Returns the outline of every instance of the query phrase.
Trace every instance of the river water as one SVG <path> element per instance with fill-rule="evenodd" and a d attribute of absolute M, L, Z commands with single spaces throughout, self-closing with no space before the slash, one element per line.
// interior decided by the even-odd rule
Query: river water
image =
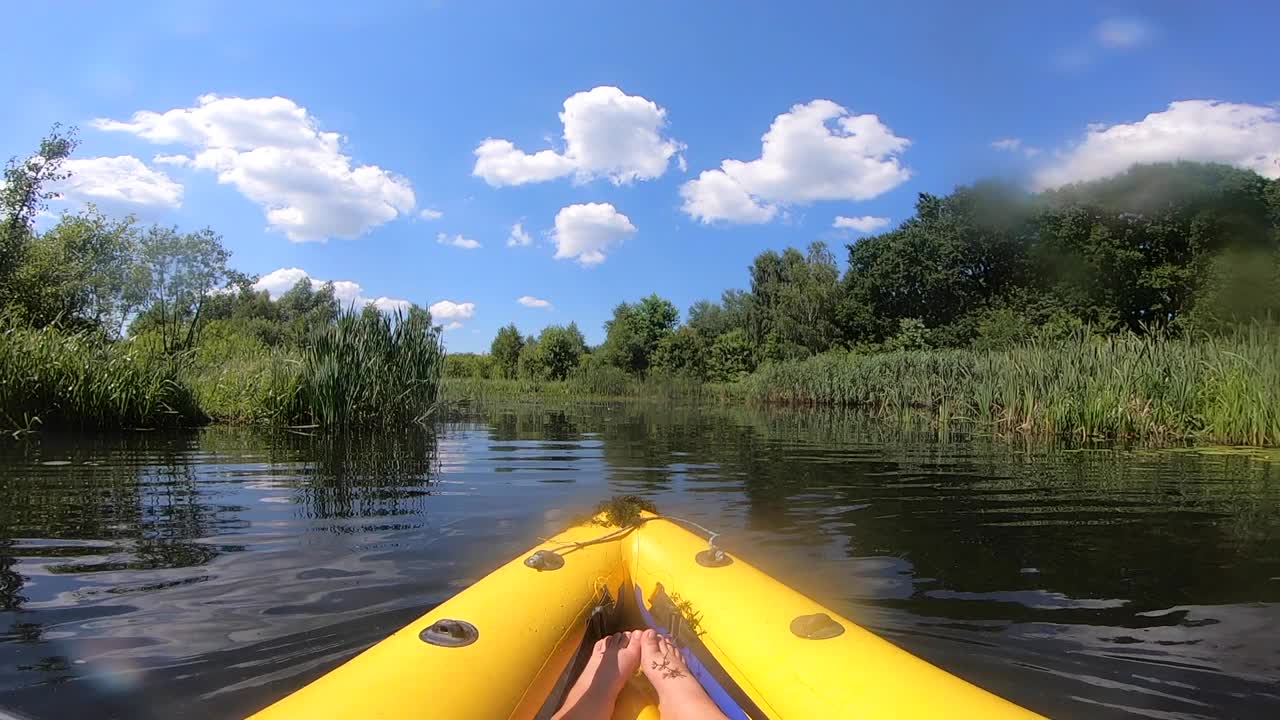
<path fill-rule="evenodd" d="M 723 546 L 914 653 L 1032 709 L 1057 717 L 1280 718 L 1280 463 L 1247 453 L 1052 446 L 1015 440 L 902 433 L 838 412 L 757 411 L 634 404 L 502 405 L 465 413 L 429 433 L 333 441 L 303 435 L 210 429 L 198 433 L 60 437 L 0 443 L 0 707 L 21 717 L 222 718 L 250 713 L 333 667 L 618 492 L 647 495 L 665 512 L 689 517 L 722 532 Z"/>

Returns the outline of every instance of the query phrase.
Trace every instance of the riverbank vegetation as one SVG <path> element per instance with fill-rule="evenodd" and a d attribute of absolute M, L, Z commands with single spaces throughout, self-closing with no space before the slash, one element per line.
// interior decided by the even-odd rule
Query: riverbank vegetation
<path fill-rule="evenodd" d="M 59 426 L 108 428 L 198 424 L 210 421 L 339 427 L 401 425 L 428 417 L 437 406 L 444 359 L 441 332 L 421 307 L 341 307 L 332 286 L 303 281 L 277 299 L 253 288 L 255 279 L 229 268 L 230 254 L 212 229 L 187 232 L 160 226 L 144 227 L 131 217 L 111 219 L 93 208 L 63 215 L 48 229 L 37 233 L 34 221 L 53 194 L 50 185 L 65 177 L 59 167 L 75 148 L 74 134 L 54 130 L 31 159 L 9 161 L 0 206 L 0 425 L 12 433 Z"/>
<path fill-rule="evenodd" d="M 948 196 L 920 195 L 914 215 L 889 232 L 848 242 L 843 266 L 827 243 L 761 253 L 748 268 L 747 286 L 695 304 L 685 313 L 657 294 L 615 306 L 601 345 L 592 348 L 575 322 L 551 325 L 532 335 L 511 324 L 499 330 L 486 354 L 444 354 L 441 331 L 421 307 L 340 307 L 332 287 L 304 280 L 276 300 L 253 288 L 256 278 L 235 271 L 217 233 L 142 226 L 131 218 L 110 218 L 91 208 L 64 216 L 40 233 L 34 223 L 75 144 L 73 135 L 54 130 L 32 161 L 12 161 L 6 169 L 0 231 L 0 423 L 12 431 L 62 425 L 127 426 L 218 422 L 339 426 L 408 423 L 429 416 L 441 401 L 555 397 L 655 397 L 849 407 L 887 418 L 924 417 L 937 424 L 967 423 L 996 432 L 1167 440 L 1193 438 L 1230 443 L 1280 444 L 1280 330 L 1280 182 L 1227 166 L 1185 163 L 1139 166 L 1115 177 L 1035 194 L 992 181 L 959 188 Z"/>

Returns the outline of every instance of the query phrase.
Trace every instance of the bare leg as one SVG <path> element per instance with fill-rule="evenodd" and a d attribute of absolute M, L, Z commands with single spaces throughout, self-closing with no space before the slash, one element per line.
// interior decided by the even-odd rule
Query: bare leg
<path fill-rule="evenodd" d="M 627 680 L 636 672 L 640 659 L 640 631 L 628 631 L 613 634 L 596 642 L 587 664 L 567 695 L 565 701 L 552 720 L 607 720 L 612 716 L 616 700 Z"/>
<path fill-rule="evenodd" d="M 659 699 L 659 709 L 662 720 L 727 720 L 690 672 L 675 645 L 666 636 L 659 636 L 653 629 L 647 629 L 640 634 L 641 668 L 657 692 Z"/>

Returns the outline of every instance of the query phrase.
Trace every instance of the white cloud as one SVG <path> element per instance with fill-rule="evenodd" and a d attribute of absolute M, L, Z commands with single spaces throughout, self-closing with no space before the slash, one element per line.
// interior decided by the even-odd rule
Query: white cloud
<path fill-rule="evenodd" d="M 908 147 L 911 141 L 897 136 L 873 114 L 854 115 L 833 101 L 820 99 L 794 106 L 788 112 L 778 115 L 762 138 L 761 157 L 752 161 L 724 160 L 719 169 L 705 171 L 681 187 L 685 213 L 706 223 L 720 220 L 743 223 L 764 223 L 774 218 L 781 207 L 825 200 L 863 200 L 878 196 L 907 181 L 912 173 L 900 163 L 899 155 Z"/>
<path fill-rule="evenodd" d="M 434 320 L 446 320 L 457 321 L 471 319 L 475 314 L 476 306 L 473 302 L 456 303 L 449 300 L 442 300 L 430 305 L 429 310 Z"/>
<path fill-rule="evenodd" d="M 425 208 L 418 212 L 418 217 L 421 219 L 430 221 L 439 219 L 443 217 L 444 213 L 438 209 L 430 208 Z"/>
<path fill-rule="evenodd" d="M 477 160 L 472 174 L 484 179 L 490 186 L 497 187 L 519 185 L 556 179 L 572 173 L 574 169 L 572 162 L 552 150 L 544 150 L 530 155 L 518 149 L 510 141 L 488 138 L 475 149 Z"/>
<path fill-rule="evenodd" d="M 527 295 L 517 299 L 518 303 L 528 308 L 549 309 L 553 306 L 549 300 Z"/>
<path fill-rule="evenodd" d="M 412 303 L 407 300 L 382 296 L 375 298 L 365 297 L 361 284 L 348 280 L 331 281 L 335 295 L 343 309 L 354 307 L 359 309 L 370 303 L 384 312 L 391 312 L 398 309 L 406 312 Z M 326 282 L 312 277 L 301 268 L 291 268 L 280 268 L 264 275 L 253 285 L 253 289 L 260 291 L 266 290 L 272 298 L 277 299 L 283 294 L 291 289 L 300 281 L 305 280 L 309 281 L 313 289 L 320 289 Z"/>
<path fill-rule="evenodd" d="M 1151 29 L 1144 21 L 1136 18 L 1110 18 L 1100 23 L 1095 30 L 1094 36 L 1097 42 L 1103 47 L 1115 49 L 1133 48 L 1145 44 L 1152 34 Z"/>
<path fill-rule="evenodd" d="M 451 331 L 459 329 L 463 327 L 463 323 L 458 321 L 451 321 L 443 326 L 443 331 Z"/>
<path fill-rule="evenodd" d="M 66 160 L 61 167 L 70 177 L 51 185 L 65 200 L 74 203 L 93 202 L 101 205 L 123 209 L 136 208 L 176 208 L 182 205 L 184 188 L 163 172 L 149 168 L 136 157 L 124 155 L 112 157 L 100 157 Z"/>
<path fill-rule="evenodd" d="M 610 246 L 619 244 L 638 231 L 627 216 L 618 212 L 612 204 L 604 203 L 573 204 L 563 208 L 556 214 L 553 238 L 557 246 L 556 259 L 576 258 L 582 265 L 587 266 L 602 263 L 606 258 L 605 252 Z"/>
<path fill-rule="evenodd" d="M 264 209 L 269 227 L 296 241 L 321 241 L 331 237 L 353 238 L 414 209 L 416 198 L 409 182 L 375 165 L 352 166 L 351 158 L 342 152 L 342 137 L 337 133 L 321 131 L 315 117 L 288 97 L 224 98 L 210 94 L 199 97 L 196 107 L 176 108 L 165 112 L 139 111 L 128 122 L 101 118 L 92 122 L 97 129 L 130 133 L 156 143 L 191 147 L 192 155 L 158 155 L 156 162 L 217 172 L 218 182 L 231 185 Z"/>
<path fill-rule="evenodd" d="M 1171 103 L 1166 110 L 1150 114 L 1141 120 L 1130 124 L 1090 125 L 1082 141 L 1035 174 L 1034 182 L 1039 189 L 1106 177 L 1125 171 L 1134 164 L 1183 160 L 1224 163 L 1251 170 L 1270 178 L 1280 177 L 1280 108 L 1205 100 L 1185 100 Z"/>
<path fill-rule="evenodd" d="M 450 236 L 446 233 L 441 232 L 437 234 L 437 243 L 458 247 L 464 249 L 471 250 L 480 248 L 481 244 L 476 240 L 464 237 L 460 234 Z"/>
<path fill-rule="evenodd" d="M 842 229 L 849 229 L 864 233 L 870 233 L 887 227 L 890 223 L 890 219 L 886 217 L 866 216 L 854 217 L 840 216 L 836 216 L 833 223 L 833 228 Z"/>
<path fill-rule="evenodd" d="M 1001 138 L 990 143 L 990 147 L 997 150 L 1014 153 L 1019 152 L 1027 157 L 1033 157 L 1037 155 L 1042 151 L 1039 148 L 1024 144 L 1022 140 L 1018 138 Z"/>
<path fill-rule="evenodd" d="M 524 230 L 521 223 L 515 223 L 512 227 L 509 237 L 506 243 L 507 247 L 528 246 L 532 244 L 532 239 L 528 233 Z"/>
<path fill-rule="evenodd" d="M 507 140 L 488 138 L 475 149 L 476 161 L 473 174 L 495 187 L 546 181 L 572 174 L 579 183 L 607 177 L 616 186 L 656 178 L 664 174 L 673 156 L 677 156 L 686 147 L 681 143 L 663 135 L 667 122 L 665 109 L 644 97 L 627 95 L 616 87 L 600 86 L 573 95 L 565 100 L 559 117 L 563 125 L 564 153 L 548 149 L 529 154 Z M 676 161 L 684 169 L 683 156 Z"/>

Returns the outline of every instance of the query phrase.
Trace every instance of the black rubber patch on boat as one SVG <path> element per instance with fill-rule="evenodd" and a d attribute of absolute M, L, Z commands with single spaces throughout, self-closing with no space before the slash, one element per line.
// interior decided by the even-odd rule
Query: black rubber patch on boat
<path fill-rule="evenodd" d="M 538 570 L 539 572 L 559 569 L 564 566 L 565 562 L 564 558 L 560 555 L 553 551 L 547 550 L 539 550 L 525 559 L 524 564 L 528 567 Z"/>
<path fill-rule="evenodd" d="M 825 613 L 798 616 L 791 622 L 790 627 L 791 632 L 800 638 L 818 640 L 833 638 L 845 633 L 844 627 Z"/>
<path fill-rule="evenodd" d="M 728 554 L 717 548 L 713 549 L 707 549 L 699 552 L 695 555 L 695 559 L 698 564 L 705 567 L 722 567 L 732 564 L 733 560 Z"/>
<path fill-rule="evenodd" d="M 429 644 L 444 647 L 460 647 L 472 644 L 479 638 L 479 630 L 470 623 L 465 621 L 448 619 L 440 619 L 420 632 L 420 639 Z"/>

